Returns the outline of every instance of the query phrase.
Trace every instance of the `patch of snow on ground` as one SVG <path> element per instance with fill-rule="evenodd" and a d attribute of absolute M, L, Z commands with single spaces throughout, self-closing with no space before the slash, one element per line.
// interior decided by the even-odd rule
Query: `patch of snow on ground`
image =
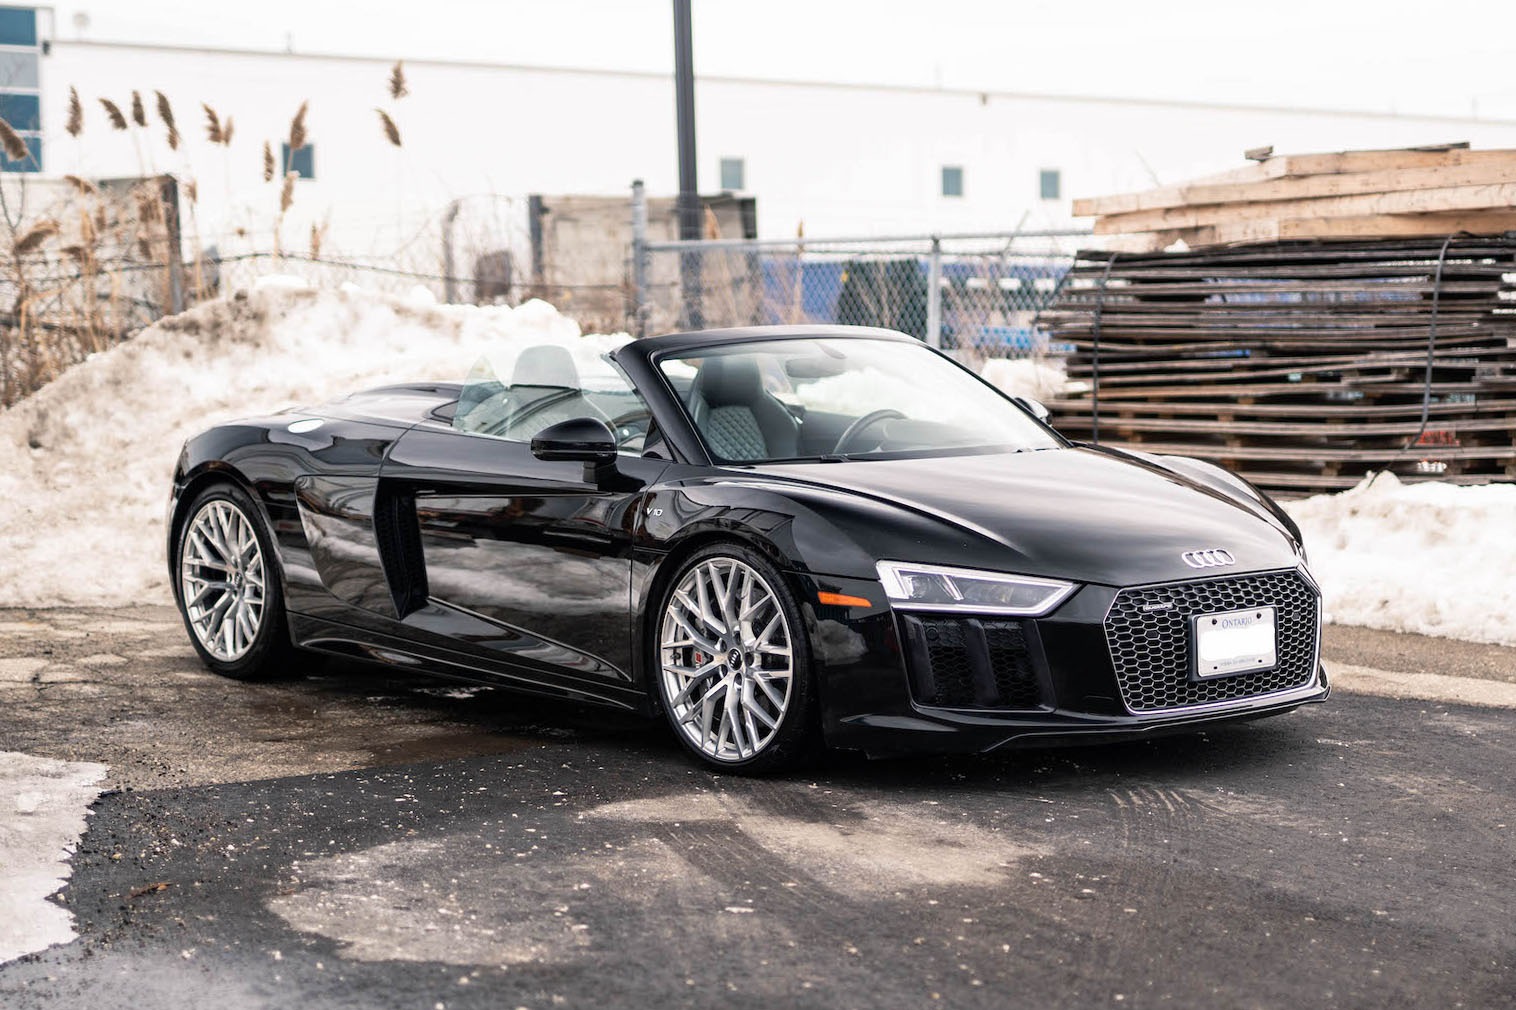
<path fill-rule="evenodd" d="M 71 913 L 46 899 L 62 886 L 68 874 L 67 860 L 84 829 L 87 811 L 101 792 L 97 784 L 107 771 L 101 764 L 66 762 L 0 750 L 0 963 L 74 939 Z"/>
<path fill-rule="evenodd" d="M 267 279 L 249 295 L 208 303 L 159 322 L 133 339 L 86 360 L 34 395 L 0 413 L 0 606 L 109 605 L 170 602 L 165 555 L 165 514 L 173 466 L 184 439 L 218 422 L 326 401 L 368 387 L 406 381 L 460 380 L 483 354 L 507 375 L 520 348 L 542 342 L 568 346 L 584 372 L 604 367 L 598 356 L 629 338 L 625 336 L 581 336 L 577 325 L 540 300 L 516 308 L 413 304 L 364 292 L 303 290 Z"/>
<path fill-rule="evenodd" d="M 1442 483 L 1405 484 L 1386 473 L 1339 494 L 1316 496 L 1284 505 L 1303 530 L 1311 568 L 1324 589 L 1326 619 L 1338 623 L 1516 646 L 1516 528 L 1516 484 L 1461 487 Z"/>

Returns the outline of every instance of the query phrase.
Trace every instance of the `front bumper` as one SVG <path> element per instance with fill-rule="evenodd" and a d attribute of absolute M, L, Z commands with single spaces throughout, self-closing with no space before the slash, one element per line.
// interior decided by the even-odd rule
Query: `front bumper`
<path fill-rule="evenodd" d="M 830 746 L 884 755 L 914 752 L 981 752 L 1004 747 L 1045 746 L 1147 737 L 1219 722 L 1263 717 L 1326 699 L 1330 690 L 1320 663 L 1320 595 L 1304 570 L 1283 570 L 1129 588 L 1086 585 L 1045 618 L 1019 620 L 917 614 L 891 610 L 877 583 L 800 576 L 812 591 L 801 597 L 814 601 L 816 589 L 871 599 L 871 608 L 810 606 L 825 733 Z M 1215 681 L 1198 681 L 1188 674 L 1190 645 L 1185 633 L 1191 613 L 1225 609 L 1238 600 L 1242 606 L 1271 605 L 1281 607 L 1281 654 L 1277 668 Z M 1165 603 L 1163 609 L 1141 610 L 1152 599 Z"/>

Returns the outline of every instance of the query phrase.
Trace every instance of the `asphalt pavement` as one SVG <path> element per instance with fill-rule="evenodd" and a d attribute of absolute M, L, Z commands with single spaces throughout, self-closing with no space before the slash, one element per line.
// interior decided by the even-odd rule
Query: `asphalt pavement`
<path fill-rule="evenodd" d="M 1195 735 L 1113 746 L 875 762 L 840 755 L 803 774 L 765 781 L 713 775 L 691 764 L 661 726 L 495 690 L 408 684 L 378 670 L 317 662 L 292 681 L 240 686 L 201 670 L 170 609 L 0 612 L 0 749 L 108 765 L 107 790 L 92 811 L 58 902 L 74 914 L 78 939 L 0 967 L 0 1007 L 420 1007 L 1233 1007 L 1516 1007 L 1516 807 L 1511 778 L 1516 765 L 1516 651 L 1332 628 L 1325 653 L 1344 664 L 1343 685 L 1326 705 Z M 1473 683 L 1488 691 L 1444 695 L 1445 685 Z M 1374 670 L 1399 687 L 1381 697 Z"/>

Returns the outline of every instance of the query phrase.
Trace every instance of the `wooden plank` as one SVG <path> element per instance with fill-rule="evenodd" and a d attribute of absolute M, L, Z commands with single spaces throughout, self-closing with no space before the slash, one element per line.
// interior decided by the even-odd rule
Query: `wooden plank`
<path fill-rule="evenodd" d="M 1516 415 L 1516 398 L 1470 402 L 1434 402 L 1429 405 L 1429 417 L 1444 418 L 1448 415 L 1473 416 L 1505 416 L 1507 420 Z M 1334 404 L 1329 412 L 1333 419 L 1348 418 L 1419 417 L 1422 407 L 1419 402 L 1411 404 Z M 1240 416 L 1263 417 L 1305 417 L 1322 418 L 1326 415 L 1319 404 L 1265 404 L 1239 405 L 1227 404 L 1224 409 Z M 1118 408 L 1125 413 L 1150 415 L 1159 414 L 1216 416 L 1220 405 L 1209 403 L 1160 403 L 1123 401 Z M 1055 413 L 1088 412 L 1091 406 L 1090 399 L 1066 396 L 1044 401 Z M 1102 416 L 1108 406 L 1102 397 Z"/>
<path fill-rule="evenodd" d="M 1109 417 L 1102 410 L 1101 427 L 1123 431 L 1213 435 L 1231 435 L 1309 439 L 1369 438 L 1414 435 L 1420 430 L 1419 419 L 1413 418 L 1398 422 L 1343 423 L 1300 421 L 1277 421 L 1273 422 L 1205 419 Z M 1465 434 L 1487 432 L 1516 433 L 1516 425 L 1509 419 L 1496 417 L 1429 421 L 1428 431 L 1452 431 Z M 1077 414 L 1061 410 L 1054 414 L 1055 427 L 1064 424 L 1090 426 L 1089 411 Z"/>
<path fill-rule="evenodd" d="M 1469 150 L 1450 145 L 1437 148 L 1369 150 L 1275 156 L 1262 162 L 1195 178 L 1178 185 L 1100 197 L 1073 200 L 1073 216 L 1093 216 L 1128 212 L 1140 209 L 1135 200 L 1147 193 L 1190 186 L 1254 184 L 1289 177 L 1340 174 L 1360 174 L 1378 171 L 1447 168 L 1502 161 L 1512 157 L 1516 152 L 1508 149 Z"/>
<path fill-rule="evenodd" d="M 1105 216 L 1097 219 L 1093 229 L 1095 234 L 1114 234 L 1195 228 L 1238 221 L 1321 216 L 1353 216 L 1418 213 L 1434 213 L 1475 209 L 1516 209 L 1516 183 L 1433 188 L 1402 192 L 1380 193 L 1301 200 L 1262 201 L 1253 203 L 1176 207 Z"/>
<path fill-rule="evenodd" d="M 1168 281 L 1222 279 L 1304 279 L 1308 280 L 1355 279 L 1375 282 L 1407 277 L 1432 277 L 1436 265 L 1434 248 L 1429 259 L 1420 262 L 1348 263 L 1344 264 L 1312 263 L 1267 266 L 1231 265 L 1220 250 L 1207 265 L 1169 267 L 1163 264 L 1141 264 L 1129 269 L 1119 261 L 1111 273 L 1111 278 L 1145 282 L 1151 279 Z M 1448 280 L 1470 277 L 1499 278 L 1513 270 L 1511 263 L 1466 262 L 1455 243 L 1444 262 L 1443 277 Z M 1098 286 L 1102 269 L 1085 266 L 1070 271 L 1069 284 L 1086 281 Z"/>
<path fill-rule="evenodd" d="M 1293 354 L 1308 350 L 1337 354 L 1360 351 L 1365 342 L 1319 338 L 1308 341 L 1276 341 L 1263 338 L 1182 343 L 1134 343 L 1103 333 L 1101 344 L 1102 365 L 1118 362 L 1146 365 L 1172 358 L 1177 354 L 1205 355 L 1224 350 L 1247 350 L 1271 354 L 1278 352 Z M 1487 337 L 1448 337 L 1439 332 L 1438 347 L 1458 349 L 1469 354 L 1481 353 L 1490 346 Z M 1410 338 L 1374 341 L 1372 348 L 1389 352 L 1425 349 L 1425 331 Z M 1058 342 L 1071 344 L 1085 359 L 1093 349 L 1093 339 L 1064 332 L 1058 337 Z"/>
<path fill-rule="evenodd" d="M 1336 409 L 1335 404 L 1323 402 L 1328 394 L 1376 393 L 1420 397 L 1423 385 L 1419 382 L 1402 382 L 1384 383 L 1363 377 L 1339 382 L 1291 383 L 1267 383 L 1224 385 L 1189 384 L 1173 386 L 1108 389 L 1102 384 L 1101 400 L 1203 399 L 1226 400 L 1238 397 L 1279 396 L 1312 397 L 1318 404 L 1318 409 Z M 1488 388 L 1481 382 L 1434 382 L 1429 386 L 1433 395 L 1480 393 Z"/>
<path fill-rule="evenodd" d="M 1299 199 L 1502 183 L 1516 181 L 1516 151 L 1479 152 L 1496 156 L 1463 165 L 1388 169 L 1369 172 L 1284 177 L 1244 183 L 1216 183 L 1190 182 L 1112 198 L 1075 201 L 1074 216 L 1100 216 L 1185 206 Z"/>
<path fill-rule="evenodd" d="M 1203 372 L 1228 372 L 1254 376 L 1270 374 L 1267 370 L 1279 370 L 1279 374 L 1385 366 L 1425 365 L 1426 352 L 1410 350 L 1390 352 L 1376 351 L 1348 356 L 1337 353 L 1307 356 L 1298 354 L 1281 356 L 1261 354 L 1192 357 L 1101 363 L 1100 373 L 1118 379 L 1129 374 L 1150 377 L 1162 370 L 1186 373 Z M 1502 359 L 1516 357 L 1516 346 L 1470 350 L 1459 348 L 1437 348 L 1432 355 L 1435 369 L 1451 368 L 1472 369 L 1498 365 Z M 1088 376 L 1094 371 L 1089 361 L 1075 359 L 1066 369 L 1069 376 Z"/>
<path fill-rule="evenodd" d="M 1516 211 L 1483 210 L 1459 213 L 1370 215 L 1339 217 L 1311 217 L 1238 221 L 1179 232 L 1189 246 L 1199 246 L 1312 238 L 1393 237 L 1427 235 L 1446 236 L 1460 231 L 1492 235 L 1516 230 Z"/>
<path fill-rule="evenodd" d="M 1494 296 L 1503 286 L 1499 277 L 1470 280 L 1455 280 L 1445 276 L 1440 285 L 1435 285 L 1431 277 L 1418 276 L 1386 279 L 1382 282 L 1366 282 L 1360 279 L 1316 279 L 1303 278 L 1190 281 L 1148 280 L 1135 275 L 1110 284 L 1104 289 L 1104 301 L 1111 305 L 1114 299 L 1144 298 L 1161 295 L 1203 295 L 1208 296 L 1239 295 L 1295 298 L 1302 294 L 1351 293 L 1378 301 L 1393 296 L 1401 301 L 1411 301 L 1406 295 L 1421 294 L 1430 295 L 1437 288 L 1443 295 L 1464 294 L 1485 294 Z M 1063 294 L 1068 299 L 1088 298 L 1092 301 L 1102 295 L 1098 286 L 1085 286 L 1082 278 L 1077 286 L 1066 285 Z M 1313 304 L 1294 301 L 1292 305 Z M 1516 223 L 1516 213 L 1510 217 Z M 1338 302 L 1332 304 L 1360 304 Z"/>
<path fill-rule="evenodd" d="M 1221 249 L 1213 248 L 1124 255 L 1113 270 L 1113 276 L 1152 267 L 1305 265 L 1310 264 L 1377 264 L 1387 260 L 1421 262 L 1436 260 L 1441 243 L 1425 238 L 1400 237 L 1321 242 L 1303 241 Z M 1449 248 L 1448 259 L 1492 258 L 1505 263 L 1516 263 L 1516 246 L 1495 238 L 1460 238 Z M 1084 249 L 1077 254 L 1074 273 L 1081 276 L 1102 273 L 1109 254 L 1102 250 Z"/>
<path fill-rule="evenodd" d="M 1181 443 L 1152 443 L 1130 446 L 1140 451 L 1162 454 L 1186 455 L 1214 459 L 1248 459 L 1298 462 L 1303 465 L 1319 465 L 1325 462 L 1389 462 L 1422 458 L 1473 460 L 1500 460 L 1516 458 L 1516 446 L 1413 446 L 1408 449 L 1398 448 L 1383 449 L 1306 447 L 1213 446 Z M 1122 448 L 1122 442 L 1111 442 L 1111 447 Z"/>

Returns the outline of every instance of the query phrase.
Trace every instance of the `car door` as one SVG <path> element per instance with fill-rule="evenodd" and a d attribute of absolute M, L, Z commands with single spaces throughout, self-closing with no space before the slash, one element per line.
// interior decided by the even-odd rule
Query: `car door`
<path fill-rule="evenodd" d="M 392 447 L 381 472 L 381 499 L 395 503 L 401 526 L 392 537 L 379 536 L 388 567 L 405 570 L 407 553 L 421 583 L 401 620 L 412 633 L 474 665 L 501 666 L 530 679 L 549 678 L 558 685 L 601 697 L 631 688 L 631 547 L 638 524 L 642 490 L 668 465 L 666 460 L 642 457 L 634 429 L 619 429 L 629 442 L 612 467 L 596 473 L 581 463 L 540 460 L 530 450 L 530 436 L 550 421 L 581 409 L 608 419 L 607 395 L 641 403 L 628 387 L 609 391 L 603 388 L 587 400 L 556 389 L 546 398 L 553 408 L 530 413 L 527 420 L 478 431 L 428 420 L 410 430 Z M 497 395 L 528 404 L 539 391 L 497 385 Z M 471 403 L 467 387 L 461 404 Z"/>

